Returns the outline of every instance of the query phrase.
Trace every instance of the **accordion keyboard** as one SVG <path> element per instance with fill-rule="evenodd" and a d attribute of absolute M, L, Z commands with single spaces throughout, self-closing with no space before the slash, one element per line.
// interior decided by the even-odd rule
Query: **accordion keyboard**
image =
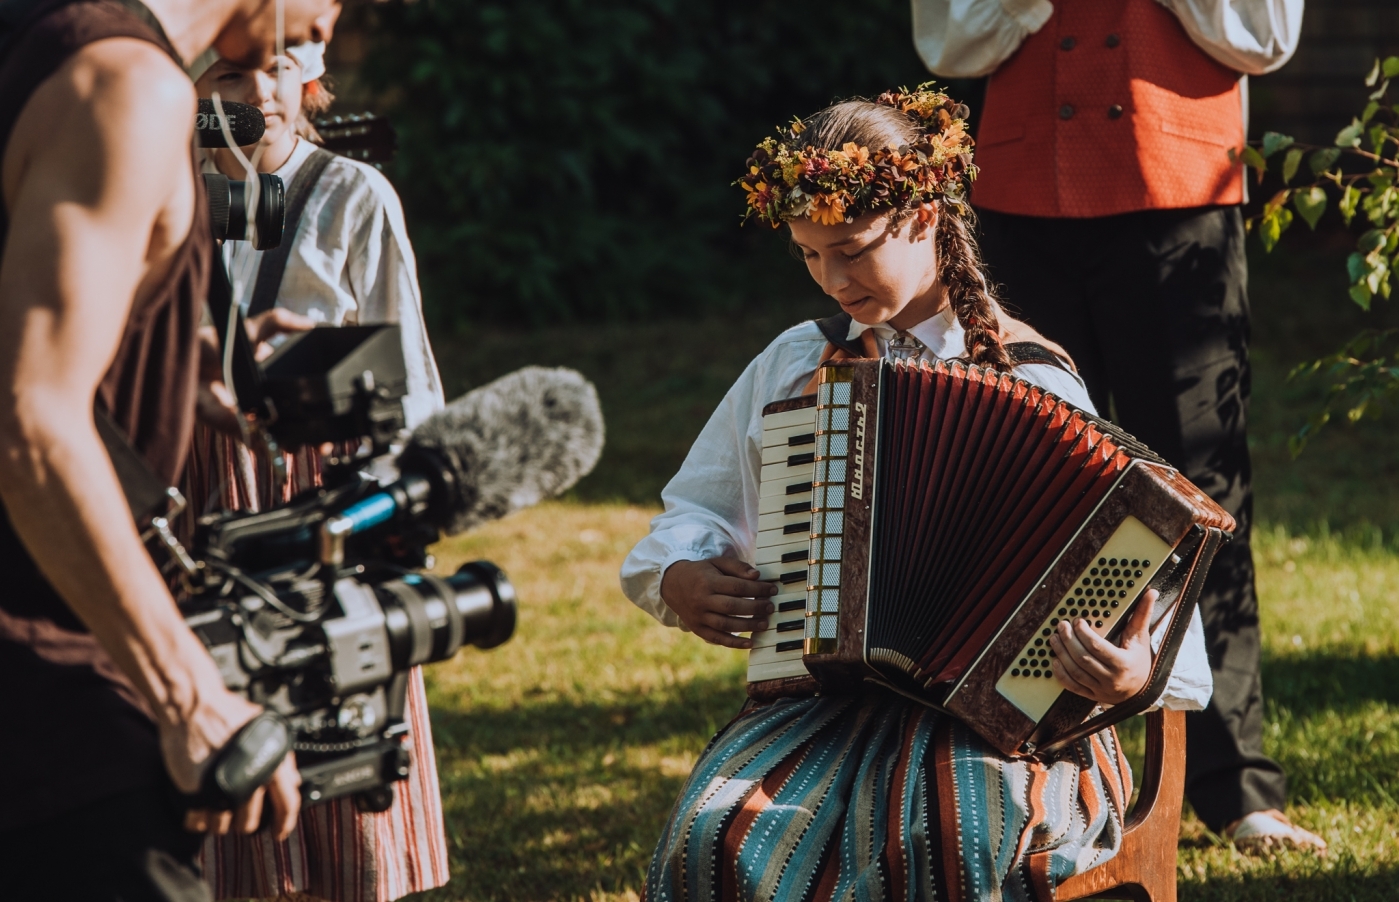
<path fill-rule="evenodd" d="M 771 599 L 776 609 L 769 618 L 769 629 L 752 633 L 753 647 L 750 652 L 747 680 L 753 682 L 808 675 L 802 660 L 808 565 L 810 545 L 812 488 L 815 440 L 815 407 L 805 407 L 764 416 L 758 540 L 754 563 L 762 580 L 777 582 L 780 592 Z"/>

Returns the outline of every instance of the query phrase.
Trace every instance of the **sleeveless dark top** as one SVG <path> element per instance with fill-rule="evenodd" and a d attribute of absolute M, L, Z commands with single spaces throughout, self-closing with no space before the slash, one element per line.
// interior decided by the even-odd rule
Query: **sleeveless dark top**
<path fill-rule="evenodd" d="M 37 569 L 0 506 L 0 831 L 44 821 L 105 796 L 166 781 L 154 726 L 132 688 Z M 98 388 L 97 400 L 163 481 L 174 485 L 183 468 L 193 424 L 198 361 L 196 335 L 213 253 L 206 202 L 192 147 L 191 172 L 197 199 L 189 236 L 175 254 L 163 282 L 131 311 L 113 363 Z M 84 46 L 106 38 L 123 37 L 148 41 L 179 60 L 153 16 L 137 0 L 45 0 L 37 4 L 0 61 L 0 156 L 7 145 L 17 119 L 35 90 Z M 0 248 L 7 234 L 7 219 L 0 209 Z"/>

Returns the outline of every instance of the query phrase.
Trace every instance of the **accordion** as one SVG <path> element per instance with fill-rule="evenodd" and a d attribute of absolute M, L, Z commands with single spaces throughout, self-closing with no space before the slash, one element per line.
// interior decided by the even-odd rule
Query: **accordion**
<path fill-rule="evenodd" d="M 748 671 L 748 694 L 757 699 L 847 690 L 871 681 L 957 716 L 1005 755 L 1046 754 L 1154 704 L 1164 688 L 1210 561 L 1235 524 L 1224 510 L 1131 435 L 1010 374 L 957 362 L 917 363 L 855 360 L 824 364 L 818 375 L 818 393 L 764 407 L 759 529 L 755 565 L 763 578 L 780 584 L 767 630 L 753 632 Z M 1049 635 L 1061 619 L 1085 618 L 1099 634 L 1114 640 L 1148 588 L 1159 589 L 1152 627 L 1170 617 L 1146 687 L 1135 698 L 1094 715 L 1095 702 L 1064 690 L 1051 673 Z"/>

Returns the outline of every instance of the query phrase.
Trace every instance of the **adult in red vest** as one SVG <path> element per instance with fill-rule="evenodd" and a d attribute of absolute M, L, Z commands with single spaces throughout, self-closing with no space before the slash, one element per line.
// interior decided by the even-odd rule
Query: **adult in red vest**
<path fill-rule="evenodd" d="M 1189 716 L 1186 795 L 1207 825 L 1250 850 L 1285 845 L 1324 849 L 1324 840 L 1291 824 L 1282 814 L 1286 779 L 1279 765 L 1262 753 L 1258 618 L 1249 537 L 1252 509 L 1246 423 L 1249 393 L 1249 322 L 1243 228 L 1244 172 L 1227 154 L 1246 139 L 1247 74 L 1263 74 L 1284 64 L 1296 48 L 1304 0 L 913 0 L 914 41 L 930 70 L 945 77 L 990 76 L 977 137 L 978 177 L 971 200 L 981 215 L 984 254 L 1010 308 L 1065 348 L 1078 364 L 1095 404 L 1180 468 L 1237 518 L 1236 539 L 1219 554 L 1200 602 L 1213 669 L 1214 693 L 1209 709 Z"/>

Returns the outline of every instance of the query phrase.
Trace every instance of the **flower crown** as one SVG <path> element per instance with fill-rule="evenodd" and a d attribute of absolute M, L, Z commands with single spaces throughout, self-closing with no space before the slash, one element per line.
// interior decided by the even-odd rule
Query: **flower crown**
<path fill-rule="evenodd" d="M 977 170 L 972 161 L 973 140 L 963 128 L 969 110 L 933 88 L 931 81 L 910 92 L 905 89 L 883 93 L 874 102 L 901 110 L 918 124 L 921 133 L 913 145 L 873 149 L 847 142 L 840 150 L 819 149 L 802 143 L 803 122 L 796 118 L 789 127 L 762 141 L 748 160 L 749 172 L 736 182 L 746 192 L 747 206 L 743 221 L 753 216 L 773 227 L 805 215 L 823 226 L 849 222 L 861 214 L 887 209 L 919 209 L 919 219 L 928 220 L 930 203 L 939 196 L 963 212 L 967 182 L 975 178 Z"/>

